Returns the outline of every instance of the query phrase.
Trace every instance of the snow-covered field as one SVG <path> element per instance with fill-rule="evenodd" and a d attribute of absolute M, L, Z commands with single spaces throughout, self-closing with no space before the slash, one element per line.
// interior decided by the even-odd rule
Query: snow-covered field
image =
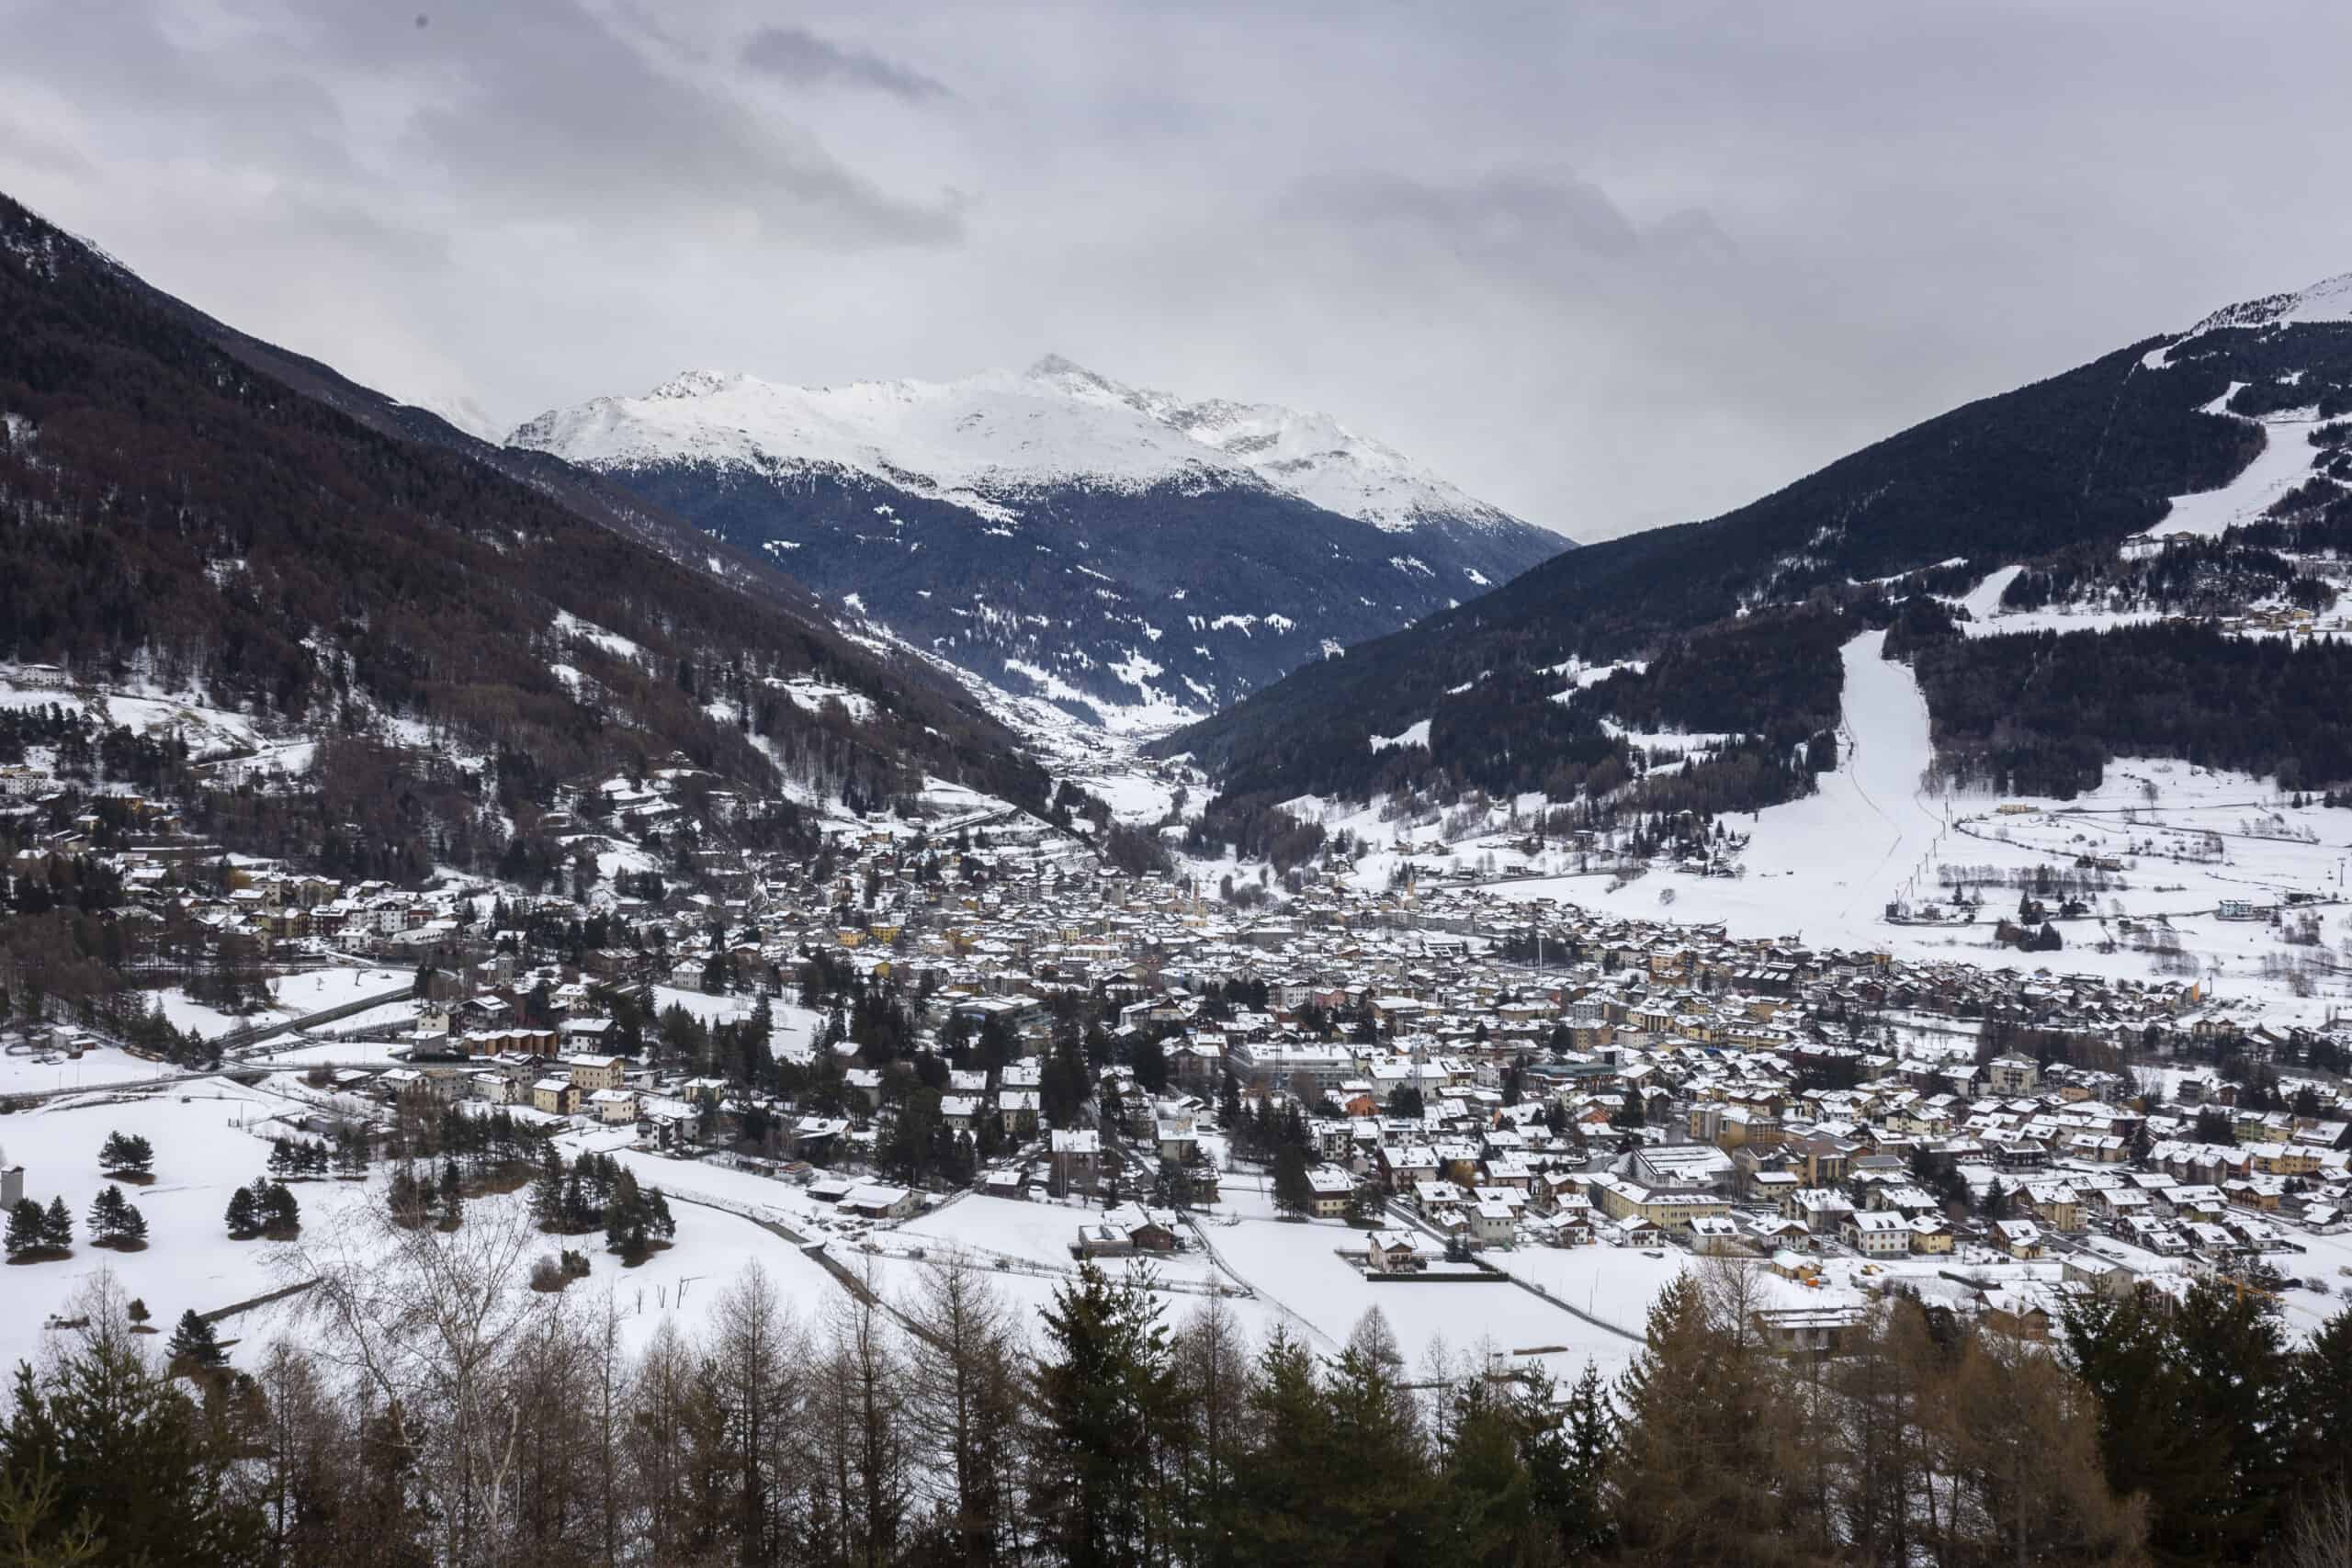
<path fill-rule="evenodd" d="M 1177 811 L 1177 794 L 1182 789 L 1185 798 L 1180 814 L 1187 820 L 1199 818 L 1214 790 L 1197 780 L 1182 778 L 1177 770 L 1164 766 L 1149 769 L 1139 763 L 1125 769 L 1103 769 L 1069 774 L 1076 785 L 1106 801 L 1115 820 L 1129 826 L 1148 828 L 1165 819 L 1171 811 Z"/>
<path fill-rule="evenodd" d="M 290 1016 L 301 1016 L 356 1001 L 363 998 L 412 985 L 413 971 L 377 967 L 331 967 L 277 976 L 270 984 L 277 1010 Z"/>
<path fill-rule="evenodd" d="M 413 972 L 383 968 L 333 966 L 275 976 L 270 982 L 272 1004 L 249 1015 L 233 1014 L 191 998 L 179 987 L 164 988 L 149 993 L 169 1021 L 181 1030 L 213 1039 L 230 1032 L 297 1019 L 365 998 L 404 992 L 413 982 Z M 413 1007 L 403 997 L 334 1022 L 336 1031 L 370 1027 L 402 1032 L 413 1022 Z"/>
<path fill-rule="evenodd" d="M 265 1174 L 269 1135 L 288 1131 L 272 1118 L 300 1106 L 294 1100 L 221 1080 L 208 1080 L 130 1101 L 96 1096 L 0 1119 L 0 1142 L 6 1162 L 25 1167 L 27 1196 L 44 1204 L 61 1195 L 75 1220 L 76 1243 L 71 1258 L 6 1267 L 3 1272 L 11 1309 L 0 1314 L 0 1360 L 8 1363 L 37 1354 L 48 1317 L 62 1311 L 98 1269 L 111 1269 L 129 1294 L 144 1300 L 158 1325 L 167 1329 L 184 1310 L 211 1311 L 277 1289 L 268 1243 L 230 1241 L 222 1219 L 231 1190 Z M 124 1190 L 149 1224 L 148 1246 L 140 1253 L 119 1253 L 93 1247 L 86 1239 L 86 1213 L 105 1181 L 96 1160 L 101 1142 L 112 1131 L 148 1137 L 155 1152 L 154 1185 Z M 353 1190 L 340 1183 L 311 1182 L 297 1190 L 306 1225 L 328 1226 Z"/>
<path fill-rule="evenodd" d="M 1260 1293 L 1266 1307 L 1297 1332 L 1303 1325 L 1314 1348 L 1329 1353 L 1341 1347 L 1365 1312 L 1376 1305 L 1394 1330 L 1408 1362 L 1418 1365 L 1437 1353 L 1454 1357 L 1497 1351 L 1512 1360 L 1534 1360 L 1563 1380 L 1574 1378 L 1589 1359 L 1612 1374 L 1635 1349 L 1633 1341 L 1580 1319 L 1557 1303 L 1584 1301 L 1577 1290 L 1558 1289 L 1551 1301 L 1508 1280 L 1372 1282 L 1336 1255 L 1339 1249 L 1361 1251 L 1364 1233 L 1336 1223 L 1244 1219 L 1234 1224 L 1203 1227 L 1221 1263 Z M 1652 1286 L 1640 1268 L 1650 1260 L 1614 1249 L 1583 1248 L 1575 1253 L 1548 1251 L 1491 1256 L 1516 1274 L 1521 1265 L 1538 1271 L 1557 1267 L 1552 1260 L 1583 1256 L 1592 1281 L 1608 1276 L 1637 1333 Z M 1616 1272 L 1629 1256 L 1635 1260 L 1635 1273 Z"/>
<path fill-rule="evenodd" d="M 166 1075 L 174 1069 L 133 1056 L 115 1046 L 99 1046 L 87 1049 L 77 1058 L 56 1057 L 47 1062 L 31 1054 L 0 1053 L 0 1095 L 51 1092 L 88 1085 L 110 1084 Z M 0 1121 L 0 1145 L 7 1143 L 5 1121 Z"/>
<path fill-rule="evenodd" d="M 258 1013 L 250 1017 L 230 1013 L 190 998 L 181 987 L 168 987 L 151 993 L 152 998 L 161 1009 L 166 1020 L 178 1029 L 210 1038 L 247 1026 L 258 1020 L 274 1016 L 269 1013 Z"/>
<path fill-rule="evenodd" d="M 62 1314 L 99 1270 L 111 1270 L 126 1294 L 144 1301 L 158 1326 L 167 1330 L 184 1309 L 210 1312 L 270 1292 L 301 1276 L 282 1245 L 229 1239 L 223 1219 L 230 1193 L 265 1173 L 270 1137 L 289 1130 L 275 1118 L 308 1108 L 274 1077 L 253 1089 L 211 1079 L 131 1100 L 98 1095 L 0 1120 L 0 1152 L 26 1168 L 27 1195 L 43 1203 L 61 1195 L 75 1217 L 76 1242 L 72 1258 L 0 1269 L 9 1310 L 0 1313 L 0 1366 L 39 1355 L 51 1314 Z M 631 1269 L 603 1251 L 601 1238 L 547 1238 L 546 1252 L 569 1245 L 590 1252 L 594 1272 L 567 1294 L 589 1304 L 608 1287 L 621 1314 L 626 1340 L 639 1346 L 666 1317 L 696 1331 L 723 1288 L 756 1258 L 800 1314 L 813 1317 L 838 1292 L 831 1279 L 787 1242 L 737 1214 L 681 1202 L 673 1209 L 679 1226 L 674 1245 Z M 113 1130 L 148 1137 L 155 1151 L 155 1182 L 124 1190 L 149 1224 L 146 1249 L 124 1254 L 88 1244 L 85 1219 L 92 1200 L 106 1182 L 96 1161 L 100 1143 Z M 360 1183 L 314 1180 L 294 1184 L 307 1239 L 334 1235 L 368 1191 Z M 251 1339 L 296 1330 L 292 1308 L 274 1305 L 225 1321 L 222 1337 Z M 712 1170 L 631 1156 L 643 1175 L 660 1182 L 679 1169 Z M 474 1201 L 477 1213 L 523 1201 L 520 1194 Z"/>
<path fill-rule="evenodd" d="M 755 1010 L 756 998 L 744 993 L 716 995 L 668 986 L 652 986 L 654 1013 L 658 1015 L 672 1006 L 678 1005 L 707 1025 L 746 1018 Z M 824 1021 L 822 1014 L 785 998 L 771 998 L 771 1048 L 780 1060 L 806 1056 Z"/>

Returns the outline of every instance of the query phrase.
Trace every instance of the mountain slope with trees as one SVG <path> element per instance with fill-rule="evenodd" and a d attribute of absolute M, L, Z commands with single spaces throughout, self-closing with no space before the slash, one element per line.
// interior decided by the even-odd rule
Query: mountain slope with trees
<path fill-rule="evenodd" d="M 877 799 L 932 773 L 1041 803 L 1045 780 L 968 697 L 919 665 L 876 655 L 827 624 L 804 591 L 757 564 L 684 563 L 692 530 L 545 456 L 502 457 L 420 411 L 406 411 L 315 364 L 243 337 L 153 290 L 79 241 L 0 197 L 0 649 L 18 660 L 62 663 L 79 679 L 203 693 L 214 705 L 334 735 L 388 739 L 426 728 L 451 745 L 520 761 L 545 778 L 680 757 L 725 777 L 771 786 L 796 767 L 822 787 Z M 865 719 L 812 711 L 777 693 L 788 680 L 814 681 L 871 698 Z"/>
<path fill-rule="evenodd" d="M 2258 423 L 2286 408 L 2324 420 L 2352 410 L 2352 322 L 2308 310 L 2243 308 L 2170 338 L 2151 338 L 2041 382 L 1963 406 L 1871 446 L 1749 505 L 1716 518 L 1594 544 L 1395 635 L 1305 667 L 1280 683 L 1156 745 L 1161 754 L 1192 753 L 1237 794 L 1266 800 L 1309 793 L 1359 799 L 1399 788 L 1453 792 L 1480 781 L 1480 759 L 1434 743 L 1470 707 L 1490 745 L 1510 745 L 1515 775 L 1575 778 L 1610 760 L 1594 746 L 1599 722 L 1664 718 L 1686 727 L 1787 735 L 1824 714 L 1814 679 L 1749 683 L 1743 724 L 1699 696 L 1717 677 L 1700 679 L 1689 701 L 1611 705 L 1607 682 L 1584 685 L 1576 668 L 1629 660 L 1683 672 L 1760 659 L 1819 670 L 1820 653 L 1755 628 L 1887 626 L 1908 599 L 1961 594 L 1997 567 L 2075 554 L 2111 558 L 2124 538 L 2163 529 L 2174 499 L 2229 484 L 2273 441 L 2301 441 L 2299 427 Z M 2339 500 L 2321 476 L 2295 494 L 2303 530 L 2326 528 L 2321 510 Z M 1423 717 L 1431 723 L 1429 748 L 1375 748 L 1368 742 Z M 2215 694 L 2193 687 L 2171 694 L 2187 705 L 2211 706 Z M 2242 575 L 2267 583 L 2278 575 L 2257 559 Z M 1595 724 L 1562 724 L 1562 705 Z M 1610 750 L 1621 766 L 1632 761 L 1623 742 Z M 1826 715 L 1836 717 L 1834 668 Z"/>

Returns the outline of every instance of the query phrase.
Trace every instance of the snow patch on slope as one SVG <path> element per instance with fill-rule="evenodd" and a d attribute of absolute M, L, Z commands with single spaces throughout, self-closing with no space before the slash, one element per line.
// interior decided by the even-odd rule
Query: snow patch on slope
<path fill-rule="evenodd" d="M 1430 745 L 1430 720 L 1424 718 L 1412 725 L 1395 737 L 1372 736 L 1368 739 L 1371 749 L 1375 752 L 1396 748 L 1418 748 L 1427 750 Z"/>

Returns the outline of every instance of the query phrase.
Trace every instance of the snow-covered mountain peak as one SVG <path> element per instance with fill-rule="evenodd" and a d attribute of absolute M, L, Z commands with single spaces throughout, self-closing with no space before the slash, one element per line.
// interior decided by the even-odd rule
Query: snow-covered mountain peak
<path fill-rule="evenodd" d="M 2199 322 L 2189 335 L 2218 328 L 2352 322 L 2352 272 L 2324 278 L 2302 289 L 2269 296 L 2224 308 Z"/>
<path fill-rule="evenodd" d="M 652 389 L 646 397 L 655 400 L 689 400 L 718 393 L 746 379 L 743 376 L 708 369 L 688 369 Z"/>
<path fill-rule="evenodd" d="M 1063 387 L 1080 387 L 1117 392 L 1125 390 L 1109 379 L 1056 353 L 1047 353 L 1035 361 L 1023 374 L 1023 379 Z"/>
<path fill-rule="evenodd" d="M 1492 526 L 1516 520 L 1326 414 L 1222 400 L 1195 400 L 1122 383 L 1050 353 L 1018 375 L 989 372 L 949 382 L 880 381 L 817 388 L 788 387 L 745 375 L 697 369 L 681 373 L 640 398 L 606 398 L 542 415 L 516 429 L 511 441 L 605 468 L 675 461 L 845 469 L 922 490 L 996 519 L 1024 492 L 1066 482 L 1130 489 L 1174 480 L 1268 487 L 1393 532 L 1441 521 Z"/>
<path fill-rule="evenodd" d="M 1487 525 L 1515 521 L 1500 510 L 1476 499 L 1385 444 L 1352 431 L 1328 413 L 1221 399 L 1189 400 L 1170 392 L 1122 384 L 1051 353 L 1032 367 L 1026 378 L 1071 396 L 1122 404 L 1248 468 L 1269 483 L 1334 512 L 1398 532 L 1436 517 Z"/>

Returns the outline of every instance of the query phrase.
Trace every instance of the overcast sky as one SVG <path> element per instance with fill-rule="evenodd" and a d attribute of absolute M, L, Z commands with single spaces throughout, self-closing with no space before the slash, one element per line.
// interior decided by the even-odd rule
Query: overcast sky
<path fill-rule="evenodd" d="M 2349 6 L 1819 4 L 1562 6 L 1112 0 L 1037 6 L 424 0 L 0 0 L 0 186 L 212 313 L 418 402 L 469 400 L 498 426 L 602 393 L 639 391 L 689 366 L 812 383 L 1021 367 L 1050 349 L 1125 381 L 1324 409 L 1523 516 L 1586 539 L 1715 513 L 1954 402 L 2007 389 L 2239 299 L 2352 269 Z"/>

